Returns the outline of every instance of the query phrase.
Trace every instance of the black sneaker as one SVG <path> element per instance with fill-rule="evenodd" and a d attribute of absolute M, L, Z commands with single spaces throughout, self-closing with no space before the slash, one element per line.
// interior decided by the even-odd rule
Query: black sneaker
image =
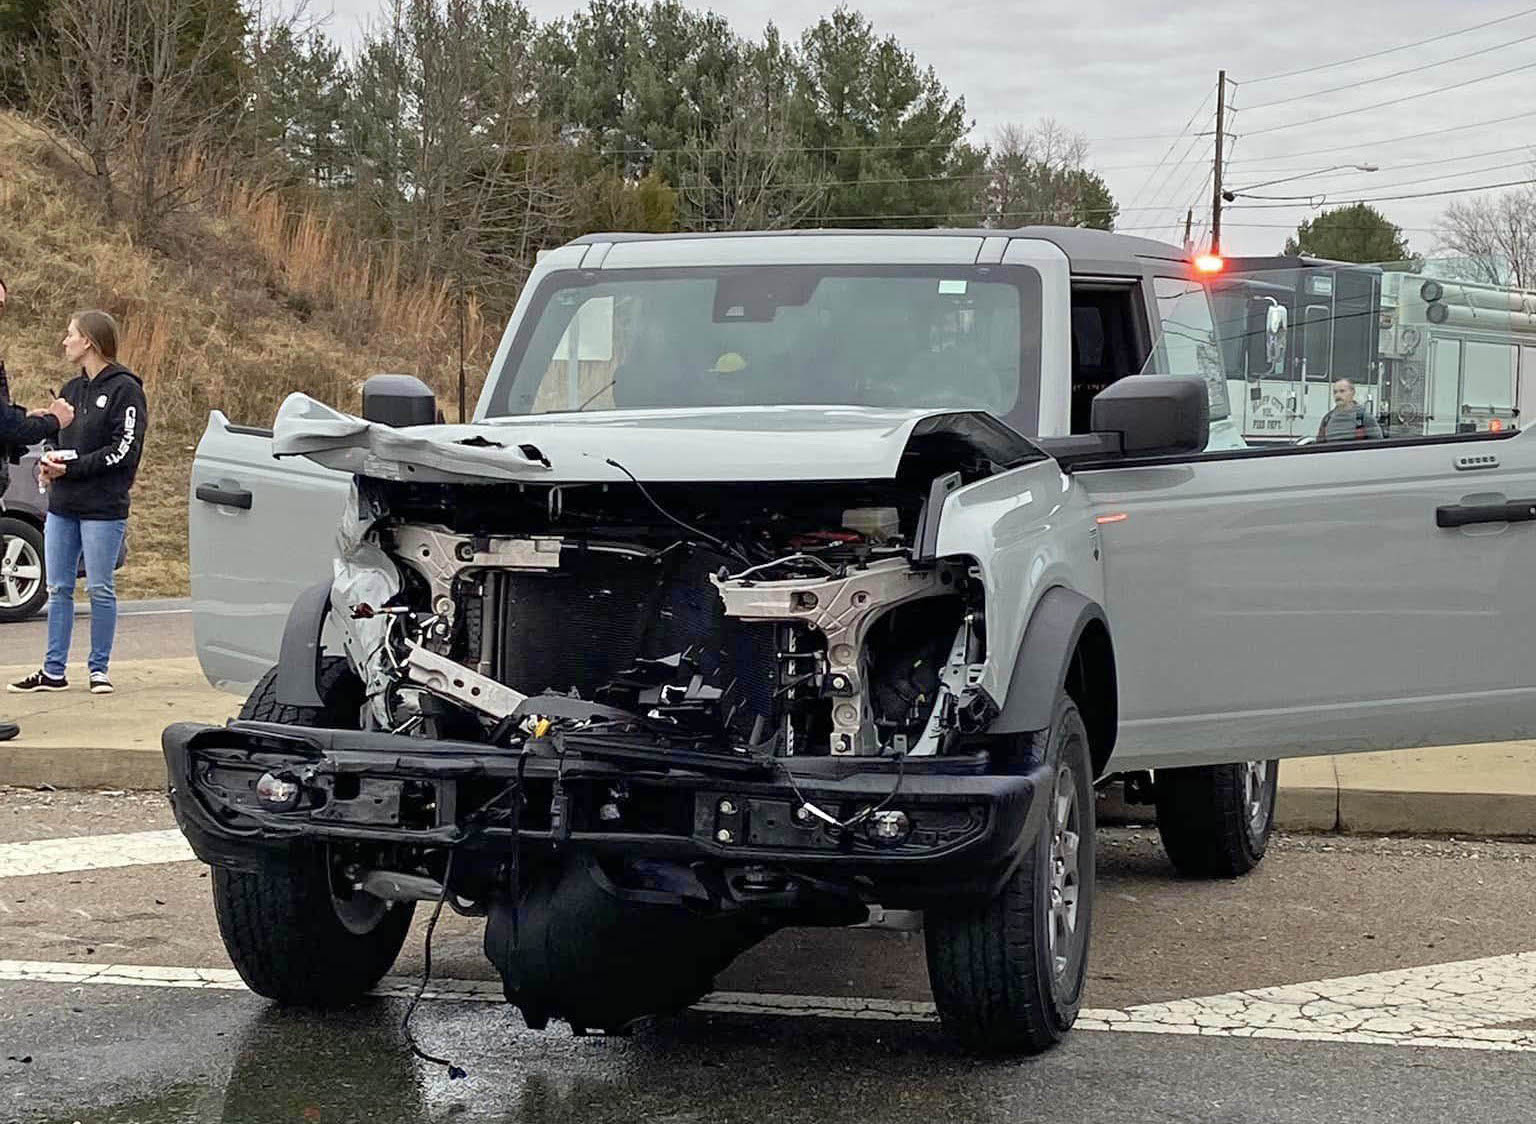
<path fill-rule="evenodd" d="M 67 678 L 63 676 L 53 677 L 40 670 L 19 681 L 9 684 L 7 690 L 13 693 L 30 693 L 42 691 L 61 691 L 68 688 Z"/>
<path fill-rule="evenodd" d="M 98 672 L 94 671 L 89 673 L 89 687 L 90 693 L 97 694 L 113 693 L 114 688 L 106 672 Z"/>
<path fill-rule="evenodd" d="M 5 720 L 0 720 L 0 742 L 7 741 L 12 739 L 19 735 L 20 731 L 20 727 L 16 723 Z"/>

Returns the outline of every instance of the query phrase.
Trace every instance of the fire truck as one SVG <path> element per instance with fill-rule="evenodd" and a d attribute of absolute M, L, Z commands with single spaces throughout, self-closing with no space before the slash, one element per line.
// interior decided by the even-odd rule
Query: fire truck
<path fill-rule="evenodd" d="M 1434 434 L 1496 430 L 1519 424 L 1520 404 L 1536 400 L 1536 292 L 1414 274 L 1383 273 L 1378 354 L 1382 385 L 1381 414 L 1393 434 Z"/>
<path fill-rule="evenodd" d="M 1379 413 L 1381 401 L 1377 325 L 1382 304 L 1382 269 L 1297 256 L 1227 258 L 1210 266 L 1207 280 L 1218 325 L 1232 411 L 1248 444 L 1288 444 L 1314 435 L 1332 405 L 1332 382 L 1347 377 L 1355 383 L 1358 401 L 1372 414 Z"/>
<path fill-rule="evenodd" d="M 1397 265 L 1360 265 L 1302 257 L 1227 258 L 1207 276 L 1217 319 L 1233 414 L 1248 444 L 1287 443 L 1314 438 L 1332 403 L 1332 383 L 1346 377 L 1354 383 L 1357 401 L 1378 420 L 1386 437 L 1497 430 L 1518 424 L 1520 403 L 1536 400 L 1536 292 L 1432 276 Z"/>

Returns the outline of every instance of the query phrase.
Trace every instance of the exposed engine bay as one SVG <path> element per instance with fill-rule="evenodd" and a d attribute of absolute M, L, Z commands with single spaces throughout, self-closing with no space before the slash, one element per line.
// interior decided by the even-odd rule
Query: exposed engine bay
<path fill-rule="evenodd" d="M 365 678 L 369 717 L 377 728 L 513 745 L 543 723 L 581 738 L 648 739 L 678 750 L 777 757 L 936 755 L 986 724 L 991 703 L 976 686 L 985 640 L 982 589 L 964 564 L 913 560 L 923 502 L 896 484 L 655 486 L 615 485 L 471 488 L 364 481 L 358 501 L 376 511 L 361 557 L 348 558 L 332 604 L 345 616 L 349 651 Z"/>

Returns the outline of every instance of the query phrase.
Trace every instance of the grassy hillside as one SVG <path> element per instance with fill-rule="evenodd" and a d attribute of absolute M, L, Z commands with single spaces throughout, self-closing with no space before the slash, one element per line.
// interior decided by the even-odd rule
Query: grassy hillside
<path fill-rule="evenodd" d="M 136 244 L 125 229 L 109 223 L 81 177 L 37 128 L 13 114 L 0 113 L 0 274 L 9 284 L 8 308 L 0 322 L 0 345 L 18 402 L 35 406 L 72 375 L 58 345 L 73 310 L 100 306 L 115 315 L 123 331 L 120 360 L 144 380 L 150 408 L 150 426 L 129 529 L 129 561 L 117 583 L 124 597 L 176 596 L 187 592 L 187 499 L 193 452 L 212 408 L 246 425 L 268 425 L 285 395 L 298 390 L 347 409 L 358 409 L 361 382 L 372 372 L 415 373 L 433 385 L 451 417 L 457 380 L 459 319 L 448 283 L 405 284 L 388 256 L 372 251 L 326 218 L 240 184 L 212 183 L 203 209 L 180 217 L 155 247 Z M 466 317 L 472 404 L 495 332 L 471 302 Z"/>

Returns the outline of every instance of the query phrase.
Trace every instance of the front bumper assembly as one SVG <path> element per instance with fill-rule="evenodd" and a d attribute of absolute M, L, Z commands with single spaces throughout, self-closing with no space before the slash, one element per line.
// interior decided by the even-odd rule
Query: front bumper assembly
<path fill-rule="evenodd" d="M 920 908 L 962 896 L 991 897 L 1034 843 L 1048 799 L 1049 769 L 1008 776 L 985 775 L 983 759 L 903 761 L 803 758 L 778 761 L 666 749 L 652 740 L 567 736 L 561 746 L 534 740 L 527 751 L 365 732 L 235 721 L 223 727 L 180 722 L 163 733 L 170 795 L 178 822 L 200 860 L 244 871 L 282 863 L 295 843 L 328 842 L 415 848 L 462 848 L 492 856 L 519 846 L 585 850 L 613 857 L 777 869 L 854 887 L 869 900 L 892 908 Z M 877 841 L 861 825 L 840 829 L 805 810 L 806 801 L 839 821 L 876 806 L 904 814 L 905 833 Z M 255 786 L 264 773 L 298 784 L 302 795 L 288 811 L 258 801 Z"/>

